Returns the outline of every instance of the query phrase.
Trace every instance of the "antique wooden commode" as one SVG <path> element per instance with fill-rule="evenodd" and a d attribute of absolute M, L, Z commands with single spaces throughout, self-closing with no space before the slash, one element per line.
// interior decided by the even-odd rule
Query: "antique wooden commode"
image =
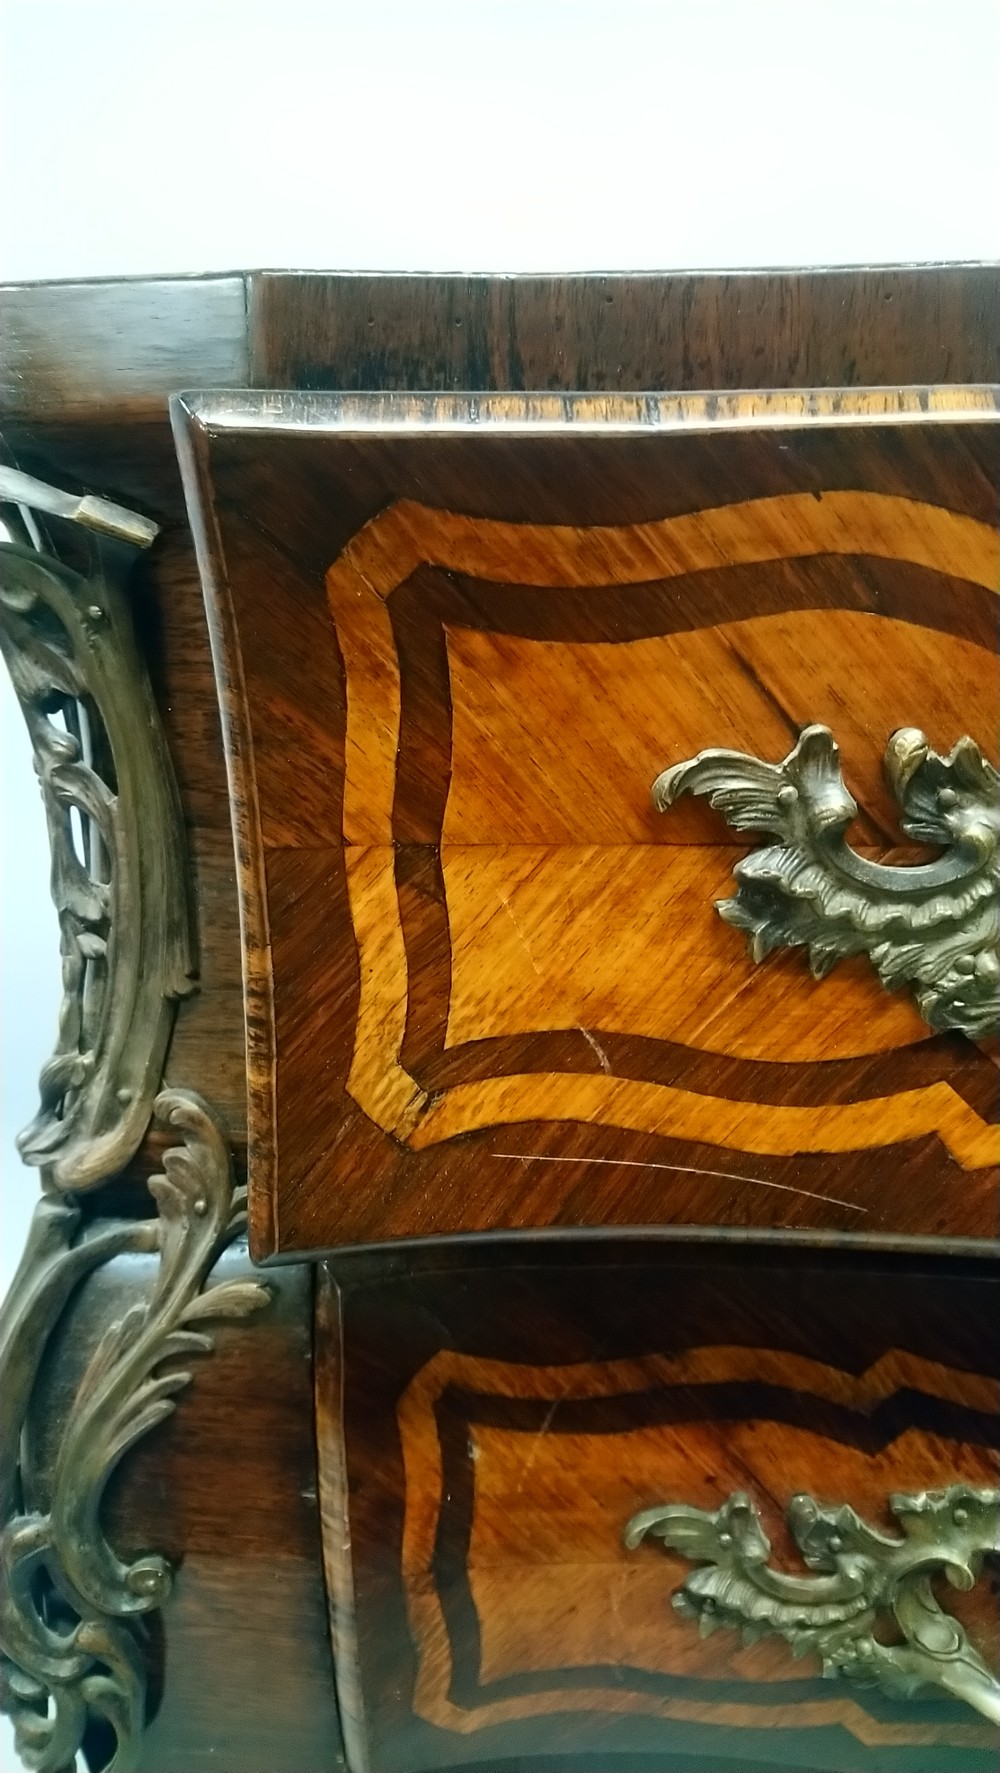
<path fill-rule="evenodd" d="M 51 838 L 65 989 L 57 1043 L 21 1147 L 43 1190 L 2 1328 L 2 1696 L 28 1767 L 169 1773 L 472 1773 L 994 1773 L 1000 1735 L 1000 1398 L 998 1044 L 1000 266 L 507 279 L 286 273 L 5 290 L 2 644 L 31 734 Z"/>

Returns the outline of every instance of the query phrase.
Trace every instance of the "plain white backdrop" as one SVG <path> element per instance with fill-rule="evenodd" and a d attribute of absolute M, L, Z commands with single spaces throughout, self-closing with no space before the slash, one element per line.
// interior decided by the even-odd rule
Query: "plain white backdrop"
<path fill-rule="evenodd" d="M 5 189 L 0 278 L 14 280 L 277 267 L 461 270 L 563 270 L 823 264 L 1000 257 L 1000 0 L 360 0 L 7 0 L 0 11 L 0 165 Z M 34 1112 L 36 1074 L 54 1035 L 58 991 L 57 930 L 48 897 L 45 831 L 20 714 L 2 677 L 2 1120 L 0 1124 L 0 1293 L 14 1268 L 36 1187 L 13 1153 L 13 1134 Z M 8 1735 L 0 1736 L 0 1773 L 16 1773 Z"/>

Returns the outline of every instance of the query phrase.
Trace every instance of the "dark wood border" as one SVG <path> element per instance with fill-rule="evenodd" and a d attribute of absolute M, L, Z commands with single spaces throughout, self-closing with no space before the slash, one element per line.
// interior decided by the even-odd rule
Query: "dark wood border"
<path fill-rule="evenodd" d="M 429 468 L 423 459 L 419 473 L 405 464 L 400 483 L 380 483 L 382 442 L 355 438 L 366 471 L 345 501 L 352 520 L 345 528 L 342 509 L 334 518 L 322 490 L 326 483 L 325 450 L 330 436 L 370 424 L 372 418 L 406 421 L 405 432 L 412 439 L 414 422 L 440 428 L 449 437 L 475 416 L 466 397 L 401 396 L 399 402 L 373 402 L 365 396 L 285 395 L 264 397 L 246 394 L 196 397 L 178 404 L 178 424 L 197 438 L 196 453 L 215 452 L 211 492 L 224 535 L 227 561 L 221 569 L 232 573 L 249 517 L 253 536 L 269 550 L 273 542 L 279 565 L 294 557 L 302 565 L 294 580 L 297 598 L 310 575 L 323 573 L 341 553 L 395 498 L 400 505 L 416 493 L 433 501 L 431 509 L 450 510 L 445 487 L 461 437 L 441 445 Z M 401 1166 L 390 1136 L 366 1138 L 353 1149 L 354 1172 L 363 1181 L 348 1224 L 331 1225 L 325 1209 L 331 1176 L 347 1181 L 352 1139 L 357 1139 L 362 1111 L 347 1103 L 335 1146 L 331 1151 L 317 1093 L 297 1092 L 285 1075 L 285 1125 L 291 1107 L 301 1162 L 279 1202 L 262 1194 L 269 1182 L 266 1129 L 250 1163 L 258 1185 L 251 1190 L 255 1256 L 261 1259 L 303 1248 L 318 1249 L 344 1236 L 362 1246 L 374 1237 L 411 1237 L 424 1231 L 413 1206 L 427 1186 L 432 1157 L 426 1152 Z M 676 1170 L 679 1183 L 671 1212 L 676 1224 L 702 1223 L 721 1193 L 726 1196 L 719 1214 L 729 1220 L 745 1214 L 741 1195 L 756 1187 L 773 1235 L 798 1226 L 806 1213 L 815 1222 L 817 1208 L 793 1197 L 820 1194 L 824 1201 L 815 1233 L 881 1238 L 879 1230 L 868 1232 L 858 1201 L 857 1162 L 867 1162 L 866 1153 L 789 1159 L 770 1156 L 754 1165 L 754 1175 L 732 1174 L 719 1160 L 718 1147 L 652 1137 L 641 1157 L 652 1170 Z M 491 1151 L 488 1133 L 477 1127 L 468 1133 L 468 1160 L 479 1168 L 479 1200 L 494 1201 L 511 1178 L 516 1205 L 504 1230 L 538 1224 L 544 1210 L 546 1226 L 554 1230 L 598 1223 L 611 1213 L 620 1224 L 650 1225 L 662 1222 L 660 1176 L 654 1175 L 645 1196 L 635 1183 L 640 1171 L 588 1170 L 586 1160 L 595 1156 L 609 1164 L 621 1149 L 619 1135 L 613 1131 L 595 1148 L 593 1130 L 578 1117 L 578 1124 L 560 1123 L 559 1155 L 580 1165 L 561 1174 L 564 1185 L 556 1212 L 542 1198 L 540 1178 L 530 1177 L 518 1158 L 512 1159 L 506 1174 L 504 1150 Z M 828 437 L 822 419 L 837 401 L 837 424 L 864 406 L 865 396 L 820 395 L 804 401 L 809 414 L 800 427 L 810 446 L 801 445 L 792 473 L 783 467 L 776 484 L 759 487 L 751 475 L 743 492 L 755 497 L 790 489 L 808 497 L 820 482 L 848 495 L 857 488 L 858 468 L 847 469 L 839 441 L 846 432 L 834 429 L 829 447 L 814 448 L 816 437 Z M 291 868 L 298 850 L 326 844 L 340 814 L 340 744 L 327 710 L 310 705 L 323 739 L 324 770 L 310 814 L 298 823 L 277 819 L 263 839 L 276 863 L 283 853 Z M 944 488 L 928 474 L 920 447 L 911 451 L 879 400 L 874 401 L 869 433 L 872 443 L 891 427 L 894 453 L 888 484 L 895 493 L 902 487 L 901 464 L 916 455 L 918 490 L 926 490 L 930 503 L 972 507 L 959 513 L 979 522 L 993 517 L 993 477 L 976 471 L 953 500 L 950 486 L 961 478 L 954 463 L 965 459 L 963 448 L 952 453 Z M 912 1136 L 892 1148 L 892 1166 L 902 1192 L 923 1203 L 923 1183 L 940 1168 L 940 1144 L 935 1137 Z M 531 424 L 590 412 L 588 402 L 523 400 L 514 395 L 484 409 L 482 418 L 496 418 L 500 442 L 503 420 Z M 302 495 L 291 508 L 267 493 L 265 437 L 295 461 L 302 476 Z M 266 667 L 258 660 L 265 688 L 260 717 L 260 754 L 266 763 L 271 790 L 277 782 L 294 797 L 290 772 L 277 764 L 286 736 L 279 718 L 268 723 Z M 981 1190 L 990 1186 L 990 1171 L 978 1170 L 973 1189 L 951 1190 L 946 1205 L 952 1240 L 981 1225 Z M 458 1234 L 470 1228 L 464 1198 L 446 1188 L 438 1198 L 434 1235 Z M 662 402 L 635 398 L 599 403 L 600 428 L 609 414 L 620 422 L 651 423 Z M 911 390 L 903 395 L 919 429 L 925 410 L 952 421 L 948 404 Z M 700 508 L 696 487 L 685 480 L 668 498 L 670 517 Z M 722 403 L 701 400 L 683 405 L 683 429 L 696 407 L 699 426 L 713 434 L 716 425 L 708 410 L 723 412 Z M 636 521 L 659 520 L 660 500 L 650 496 L 631 499 L 627 515 Z M 981 1087 L 991 1110 L 996 1100 L 993 1075 L 976 1062 L 977 1077 L 969 1070 L 969 1086 L 975 1096 Z M 307 598 L 314 645 L 319 641 L 321 602 L 318 586 Z M 473 499 L 475 517 L 506 517 L 498 493 L 485 496 L 486 511 Z M 734 396 L 723 411 L 730 417 L 754 410 L 755 395 Z M 286 1001 L 292 1001 L 308 984 L 285 965 Z M 396 780 L 393 745 L 393 771 L 385 774 L 387 803 L 383 817 L 388 832 Z M 589 448 L 591 421 L 581 415 L 573 449 Z M 478 1212 L 472 1229 L 488 1233 L 496 1230 L 488 1205 Z M 251 1052 L 251 1077 L 260 1076 L 262 1097 L 268 1054 L 258 1047 L 256 1069 Z M 594 1082 L 593 1055 L 588 1055 L 585 1067 L 571 1065 L 588 1089 Z M 940 1221 L 936 1199 L 920 1227 L 934 1236 Z M 342 983 L 349 996 L 357 989 L 356 966 L 344 966 Z M 975 398 L 991 421 L 993 390 L 978 390 Z M 586 518 L 614 518 L 598 501 L 587 505 Z M 858 1090 L 867 1097 L 880 1093 L 858 1075 Z M 563 514 L 545 507 L 541 521 L 565 521 Z M 537 1127 L 520 1125 L 514 1136 L 535 1138 Z M 741 462 L 745 453 L 739 437 L 727 439 Z M 262 1010 L 266 980 L 262 972 L 255 1004 Z M 254 1040 L 262 1033 L 265 1017 L 253 1015 Z M 331 623 L 328 642 L 330 659 L 336 656 Z M 457 499 L 458 511 L 469 513 L 469 499 Z M 300 955 L 308 947 L 301 930 L 297 944 Z M 838 1086 L 850 1087 L 846 1072 L 838 1074 Z M 338 1027 L 342 1026 L 344 1004 L 336 1004 Z M 384 634 L 391 653 L 392 638 L 387 621 Z M 283 1221 L 280 1232 L 275 1222 L 279 1207 Z M 283 966 L 275 945 L 274 967 Z M 436 913 L 432 902 L 427 913 L 431 923 Z M 295 436 L 296 449 L 283 447 Z M 765 1198 L 762 1188 L 779 1190 Z M 234 635 L 219 636 L 232 646 Z M 977 1104 L 970 1109 L 982 1122 Z M 243 508 L 249 498 L 253 516 Z M 696 447 L 704 452 L 704 434 Z M 517 431 L 518 451 L 524 441 Z M 970 429 L 978 433 L 978 417 Z M 797 1171 L 789 1178 L 789 1162 Z"/>
<path fill-rule="evenodd" d="M 442 1348 L 475 1358 L 523 1363 L 628 1360 L 657 1351 L 668 1358 L 710 1340 L 771 1347 L 822 1361 L 838 1323 L 837 1367 L 858 1375 L 896 1346 L 934 1362 L 943 1352 L 955 1371 L 997 1376 L 997 1358 L 987 1328 L 995 1314 L 996 1276 L 976 1262 L 914 1256 L 772 1247 L 757 1252 L 680 1242 L 656 1249 L 605 1233 L 587 1249 L 513 1239 L 451 1247 L 439 1240 L 419 1248 L 341 1253 L 323 1266 L 318 1289 L 327 1302 L 317 1345 L 317 1384 L 326 1404 L 319 1445 L 321 1484 L 333 1459 L 342 1472 L 344 1517 L 327 1518 L 326 1559 L 342 1566 L 341 1602 L 351 1615 L 340 1622 L 356 1637 L 350 1680 L 361 1684 L 367 1708 L 366 1747 L 382 1767 L 406 1773 L 416 1766 L 543 1773 L 560 1750 L 560 1713 L 516 1724 L 490 1727 L 470 1738 L 423 1723 L 411 1710 L 416 1666 L 401 1585 L 405 1485 L 396 1409 L 412 1381 Z M 667 1749 L 663 1721 L 633 1714 L 625 1725 L 591 1713 L 586 1742 L 566 1762 L 584 1773 L 646 1768 L 651 1773 L 823 1769 L 827 1773 L 930 1773 L 930 1765 L 956 1773 L 989 1773 L 993 1751 L 973 1748 L 865 1747 L 838 1725 L 782 1731 L 780 1751 L 773 1732 L 671 1722 Z M 975 1432 L 972 1414 L 920 1391 L 903 1390 L 871 1413 L 831 1410 L 830 1427 L 891 1438 L 893 1417 Z M 738 1414 L 781 1404 L 747 1385 L 733 1401 Z"/>
<path fill-rule="evenodd" d="M 685 1386 L 575 1400 L 519 1399 L 449 1387 L 437 1399 L 434 1415 L 442 1457 L 442 1490 L 450 1505 L 438 1515 L 433 1564 L 442 1615 L 447 1623 L 452 1654 L 451 1702 L 470 1712 L 492 1700 L 535 1692 L 618 1685 L 668 1696 L 766 1705 L 803 1703 L 831 1698 L 830 1682 L 821 1677 L 768 1684 L 659 1675 L 615 1664 L 545 1670 L 483 1682 L 479 1675 L 479 1622 L 468 1574 L 468 1554 L 474 1520 L 474 1465 L 468 1455 L 468 1427 L 479 1425 L 530 1433 L 616 1434 L 638 1427 L 722 1419 L 776 1421 L 878 1454 L 914 1426 L 943 1438 L 1000 1450 L 1000 1418 L 922 1394 L 895 1393 L 869 1415 L 790 1389 L 748 1381 Z M 879 1723 L 913 1723 L 912 1705 L 861 1687 L 849 1691 L 858 1708 Z M 936 1720 L 969 1723 L 967 1707 L 945 1700 L 935 1704 Z M 612 1421 L 616 1403 L 629 1421 Z"/>
<path fill-rule="evenodd" d="M 506 635 L 553 640 L 551 600 L 532 586 L 480 580 L 422 565 L 389 595 L 387 602 L 400 668 L 400 732 L 393 814 L 397 886 L 410 989 L 400 1064 L 429 1092 L 500 1075 L 530 1071 L 598 1072 L 601 1061 L 577 1030 L 544 1030 L 525 1036 L 487 1037 L 444 1048 L 450 989 L 450 945 L 440 852 L 451 765 L 451 697 L 445 636 L 447 625 Z M 601 602 L 621 586 L 573 592 L 564 641 L 613 640 L 615 644 L 710 626 L 722 617 L 724 586 L 736 578 L 754 588 L 753 616 L 810 608 L 856 609 L 911 622 L 917 609 L 921 624 L 968 639 L 970 621 L 979 644 L 992 651 L 996 635 L 996 597 L 990 591 L 909 563 L 861 557 L 818 556 L 808 559 L 698 572 L 630 587 L 630 608 L 612 638 L 601 631 Z M 882 1053 L 831 1062 L 763 1062 L 718 1055 L 664 1040 L 602 1032 L 601 1043 L 614 1075 L 675 1085 L 715 1096 L 783 1104 L 815 1100 L 817 1076 L 825 1083 L 822 1102 L 852 1102 L 872 1094 L 870 1074 L 887 1057 Z M 1000 1119 L 1000 1100 L 993 1063 L 970 1043 L 945 1035 L 891 1052 L 899 1090 L 947 1081 L 985 1120 Z M 434 757 L 438 776 L 428 784 L 427 756 Z M 636 1141 L 620 1130 L 623 1147 Z"/>

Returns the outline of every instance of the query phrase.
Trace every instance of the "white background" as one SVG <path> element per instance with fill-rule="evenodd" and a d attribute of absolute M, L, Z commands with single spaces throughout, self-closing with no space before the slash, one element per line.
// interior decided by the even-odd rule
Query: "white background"
<path fill-rule="evenodd" d="M 1000 0 L 373 0 L 8 0 L 0 13 L 0 168 L 4 182 L 0 275 L 8 280 L 240 269 L 256 266 L 433 270 L 564 270 L 817 264 L 1000 257 Z M 34 1196 L 34 1177 L 20 1169 L 11 1140 L 34 1110 L 36 1074 L 54 1033 L 58 975 L 42 814 L 18 711 L 3 676 L 2 1123 L 0 1127 L 0 1292 L 8 1283 Z M 15 1773 L 8 1737 L 1 1737 L 0 1773 Z"/>

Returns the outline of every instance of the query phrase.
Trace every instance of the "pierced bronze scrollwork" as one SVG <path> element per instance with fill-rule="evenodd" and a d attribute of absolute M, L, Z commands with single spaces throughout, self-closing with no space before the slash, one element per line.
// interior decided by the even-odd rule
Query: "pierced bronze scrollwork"
<path fill-rule="evenodd" d="M 711 749 L 663 771 L 652 786 L 654 805 L 663 812 L 684 792 L 705 796 L 735 830 L 764 833 L 775 840 L 735 864 L 736 895 L 716 902 L 720 916 L 748 934 L 750 955 L 757 963 L 779 947 L 805 946 L 814 978 L 822 978 L 838 960 L 865 953 L 886 989 L 910 988 L 923 1018 L 935 1030 L 956 1030 L 975 1040 L 1000 1033 L 1000 775 L 969 736 L 960 739 L 946 758 L 934 752 L 922 731 L 904 728 L 892 735 L 885 754 L 885 775 L 899 805 L 901 828 L 911 840 L 944 847 L 939 859 L 915 866 L 890 866 L 867 860 L 850 847 L 844 836 L 858 809 L 842 778 L 837 744 L 827 726 L 809 725 L 785 760 L 776 765 L 734 750 Z"/>
<path fill-rule="evenodd" d="M 1000 1722 L 1000 1683 L 970 1642 L 960 1622 L 941 1608 L 931 1583 L 942 1575 L 956 1590 L 970 1589 L 979 1578 L 984 1556 L 1000 1552 L 1000 1491 L 956 1484 L 939 1491 L 892 1495 L 888 1506 L 903 1532 L 896 1538 L 870 1527 L 851 1507 L 822 1508 L 808 1495 L 793 1496 L 786 1513 L 790 1531 L 811 1574 L 803 1577 L 773 1568 L 770 1545 L 755 1505 L 745 1493 L 735 1492 L 714 1512 L 678 1503 L 650 1508 L 634 1516 L 624 1532 L 629 1550 L 651 1535 L 698 1566 L 673 1596 L 674 1607 L 706 1636 L 721 1627 L 740 1631 L 746 1645 L 773 1634 L 785 1638 L 795 1657 L 815 1653 L 826 1677 L 841 1677 L 907 1700 L 937 1687 L 989 1719 Z M 902 1641 L 891 1642 L 879 1628 L 892 1620 Z"/>
<path fill-rule="evenodd" d="M 176 1000 L 194 986 L 182 823 L 170 761 L 149 683 L 139 658 L 123 586 L 128 563 L 114 564 L 108 548 L 149 546 L 157 526 L 98 497 L 75 498 L 7 468 L 0 468 L 0 497 L 12 507 L 0 541 L 0 642 L 31 737 L 49 830 L 52 891 L 59 919 L 64 988 L 56 1049 L 42 1070 L 40 1112 L 18 1141 L 22 1157 L 41 1171 L 43 1191 L 0 1322 L 0 1706 L 13 1719 L 18 1752 L 34 1773 L 66 1773 L 94 1723 L 110 1731 L 116 1747 L 105 1773 L 125 1773 L 137 1763 L 147 1704 L 146 1617 L 165 1603 L 174 1579 L 166 1559 L 152 1552 L 124 1563 L 107 1542 L 100 1515 L 105 1485 L 123 1455 L 170 1413 L 191 1376 L 187 1360 L 213 1348 L 206 1324 L 255 1313 L 270 1295 L 256 1280 L 209 1282 L 218 1255 L 245 1228 L 245 1189 L 236 1187 L 228 1145 L 208 1106 L 190 1091 L 159 1089 Z M 98 1267 L 125 1252 L 158 1258 L 148 1297 L 104 1329 L 60 1426 L 56 1454 L 41 1473 L 26 1455 L 32 1398 L 39 1370 L 69 1297 Z M 178 1139 L 150 1184 L 157 1216 L 111 1220 L 83 1209 L 79 1198 L 122 1171 L 138 1150 L 154 1114 Z M 35 528 L 16 507 L 79 523 L 106 539 L 85 576 L 43 551 Z"/>
<path fill-rule="evenodd" d="M 204 1285 L 220 1253 L 245 1227 L 245 1189 L 235 1187 L 229 1149 L 207 1106 L 191 1092 L 167 1091 L 156 1100 L 156 1117 L 183 1142 L 165 1153 L 162 1173 L 148 1183 L 159 1210 L 156 1218 L 86 1230 L 77 1207 L 64 1197 L 45 1195 L 38 1204 L 25 1252 L 0 1320 L 0 1381 L 8 1427 L 0 1457 L 0 1703 L 13 1718 L 19 1753 L 36 1773 L 58 1773 L 71 1763 L 91 1719 L 100 1718 L 113 1729 L 118 1748 L 108 1768 L 123 1773 L 133 1766 L 145 1719 L 146 1661 L 138 1629 L 143 1616 L 162 1606 L 169 1596 L 173 1575 L 165 1559 L 153 1553 L 124 1563 L 107 1543 L 99 1518 L 104 1487 L 123 1454 L 173 1410 L 177 1396 L 192 1379 L 186 1362 L 213 1349 L 207 1323 L 248 1316 L 266 1303 L 269 1291 L 255 1280 Z M 40 1493 L 19 1457 L 20 1438 L 43 1349 L 71 1292 L 88 1273 L 123 1251 L 158 1254 L 158 1268 L 148 1299 L 106 1327 L 72 1400 L 50 1478 Z"/>
<path fill-rule="evenodd" d="M 105 546 L 86 577 L 32 545 L 0 541 L 0 644 L 31 738 L 49 831 L 52 893 L 59 920 L 63 989 L 56 1048 L 41 1072 L 39 1113 L 17 1140 L 24 1162 L 42 1168 L 47 1186 L 78 1191 L 97 1185 L 127 1162 L 144 1134 L 158 1087 L 177 1000 L 192 990 L 193 940 L 185 884 L 183 828 L 172 770 L 151 689 L 137 652 L 119 568 Z M 156 526 L 100 499 L 75 500 L 12 470 L 0 469 L 0 496 L 65 516 L 135 549 L 153 541 Z"/>

